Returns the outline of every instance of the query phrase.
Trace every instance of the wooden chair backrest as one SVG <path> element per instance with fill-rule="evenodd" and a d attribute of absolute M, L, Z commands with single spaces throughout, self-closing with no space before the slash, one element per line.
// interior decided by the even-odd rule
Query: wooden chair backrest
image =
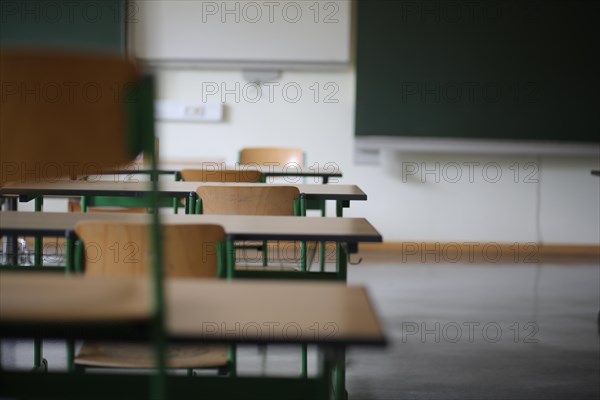
<path fill-rule="evenodd" d="M 0 186 L 9 181 L 50 181 L 58 178 L 94 174 L 130 162 L 141 149 L 139 143 L 126 132 L 128 127 L 133 129 L 135 122 L 129 119 L 126 107 L 133 107 L 125 101 L 126 93 L 140 82 L 141 76 L 135 64 L 131 61 L 117 56 L 97 55 L 76 55 L 68 53 L 20 51 L 3 49 L 0 53 L 0 79 L 2 83 L 2 115 L 0 119 Z"/>
<path fill-rule="evenodd" d="M 291 186 L 278 186 L 265 184 L 260 186 L 210 186 L 210 185 L 199 187 L 196 191 L 202 202 L 202 214 L 253 215 L 288 216 L 294 215 L 294 200 L 299 199 L 300 194 L 298 188 Z"/>
<path fill-rule="evenodd" d="M 256 147 L 252 148 L 245 148 L 240 151 L 239 158 L 239 163 L 246 165 L 269 165 L 282 168 L 290 164 L 302 166 L 304 165 L 304 152 L 302 149 L 292 148 L 257 147 Z"/>
<path fill-rule="evenodd" d="M 139 223 L 127 223 L 108 221 L 83 221 L 76 225 L 75 232 L 84 243 L 85 274 L 92 276 L 136 276 L 150 274 L 152 249 L 150 243 L 149 224 Z M 215 278 L 217 274 L 217 244 L 225 240 L 225 234 L 222 226 L 209 224 L 199 225 L 170 225 L 162 225 L 163 251 L 163 268 L 165 277 L 196 277 Z"/>
<path fill-rule="evenodd" d="M 204 169 L 185 169 L 180 172 L 181 176 L 184 181 L 209 182 L 220 182 L 243 183 L 253 183 L 260 182 L 262 176 L 260 171 L 247 169 L 233 170 L 228 170 L 216 169 L 212 170 Z"/>

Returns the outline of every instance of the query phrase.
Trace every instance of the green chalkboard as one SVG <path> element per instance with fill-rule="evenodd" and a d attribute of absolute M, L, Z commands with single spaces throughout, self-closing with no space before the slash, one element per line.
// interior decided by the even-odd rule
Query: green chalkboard
<path fill-rule="evenodd" d="M 31 48 L 44 48 L 125 54 L 126 46 L 125 36 L 126 0 L 81 0 L 77 1 L 69 0 L 0 0 L 0 45 L 8 47 Z"/>
<path fill-rule="evenodd" d="M 357 10 L 357 67 L 356 136 L 389 136 L 427 138 L 475 138 L 591 142 L 600 142 L 600 51 L 597 19 L 600 14 L 600 1 L 398 1 L 379 1 L 359 0 Z"/>

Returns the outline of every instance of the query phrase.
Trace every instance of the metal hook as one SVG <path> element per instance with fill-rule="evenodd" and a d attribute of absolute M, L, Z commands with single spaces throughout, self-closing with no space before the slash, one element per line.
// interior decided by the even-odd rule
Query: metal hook
<path fill-rule="evenodd" d="M 351 255 L 349 255 L 348 258 L 348 263 L 351 265 L 359 265 L 363 260 L 362 256 L 361 258 L 360 256 L 356 262 L 353 262 L 351 259 Z"/>

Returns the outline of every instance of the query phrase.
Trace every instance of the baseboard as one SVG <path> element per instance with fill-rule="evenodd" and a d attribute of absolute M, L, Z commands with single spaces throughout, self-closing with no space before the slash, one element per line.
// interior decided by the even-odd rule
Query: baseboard
<path fill-rule="evenodd" d="M 359 249 L 362 256 L 371 259 L 385 258 L 391 261 L 433 263 L 523 263 L 527 264 L 556 261 L 561 262 L 600 262 L 600 246 L 594 245 L 551 244 L 523 243 L 508 243 L 464 241 L 466 242 L 400 242 L 366 243 L 360 245 Z"/>

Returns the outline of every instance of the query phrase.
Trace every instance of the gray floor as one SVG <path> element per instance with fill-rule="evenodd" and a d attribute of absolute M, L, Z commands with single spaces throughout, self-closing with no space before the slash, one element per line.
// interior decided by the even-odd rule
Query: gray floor
<path fill-rule="evenodd" d="M 356 348 L 348 353 L 347 386 L 351 400 L 407 399 L 600 399 L 600 339 L 597 322 L 600 305 L 600 268 L 596 265 L 487 265 L 401 265 L 376 262 L 350 267 L 349 283 L 367 285 L 389 339 L 389 346 L 384 349 Z M 270 347 L 264 366 L 262 356 L 255 347 L 245 347 L 239 351 L 239 369 L 243 375 L 259 372 L 292 375 L 299 373 L 300 361 L 298 348 Z M 4 342 L 2 348 L 3 364 L 28 368 L 31 361 L 31 348 L 29 342 Z M 54 342 L 46 342 L 45 352 L 52 369 L 64 369 L 64 345 Z M 310 371 L 314 371 L 315 357 L 311 351 Z"/>
<path fill-rule="evenodd" d="M 351 268 L 350 283 L 366 284 L 375 301 L 391 343 L 385 350 L 357 349 L 349 353 L 348 390 L 353 400 L 397 399 L 600 399 L 600 356 L 597 318 L 600 307 L 600 270 L 598 266 L 512 265 L 477 266 L 473 265 L 433 265 L 403 266 L 382 264 Z"/>

